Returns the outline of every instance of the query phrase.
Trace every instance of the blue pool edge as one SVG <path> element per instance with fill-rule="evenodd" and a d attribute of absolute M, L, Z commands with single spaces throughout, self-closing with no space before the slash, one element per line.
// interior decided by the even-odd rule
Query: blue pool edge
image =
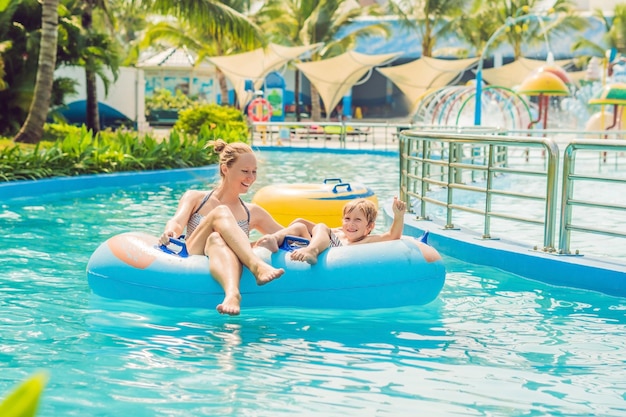
<path fill-rule="evenodd" d="M 479 233 L 464 228 L 445 229 L 442 222 L 436 220 L 417 220 L 414 214 L 406 214 L 405 219 L 405 234 L 416 237 L 420 236 L 425 232 L 429 232 L 428 243 L 441 253 L 464 262 L 492 267 L 526 278 L 552 285 L 594 291 L 613 296 L 626 297 L 626 265 L 613 259 L 578 255 L 562 255 L 546 253 L 515 242 L 501 239 L 483 239 Z M 384 211 L 386 219 L 392 219 L 391 209 L 386 207 Z"/>
<path fill-rule="evenodd" d="M 163 170 L 159 170 L 86 175 L 67 177 L 56 177 L 37 180 L 27 180 L 13 181 L 0 183 L 0 202 L 5 202 L 9 200 L 34 196 L 40 197 L 73 191 L 80 191 L 94 188 L 111 187 L 130 187 L 148 183 L 153 184 L 192 180 L 201 178 L 214 178 L 218 171 L 216 164 L 204 167 Z"/>

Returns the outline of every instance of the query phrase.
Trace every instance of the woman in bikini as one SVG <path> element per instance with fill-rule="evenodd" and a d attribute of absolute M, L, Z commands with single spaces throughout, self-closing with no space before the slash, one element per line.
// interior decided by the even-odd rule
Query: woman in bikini
<path fill-rule="evenodd" d="M 239 196 L 247 192 L 256 179 L 257 173 L 257 162 L 253 151 L 246 143 L 227 143 L 220 139 L 212 144 L 214 151 L 220 155 L 219 167 L 221 179 L 220 184 L 212 191 L 189 190 L 181 197 L 175 215 L 168 221 L 160 238 L 160 244 L 169 244 L 169 237 L 178 237 L 186 230 L 186 245 L 189 254 L 209 256 L 210 260 L 210 274 L 224 288 L 225 298 L 216 308 L 221 314 L 236 315 L 240 313 L 241 296 L 239 286 L 242 270 L 242 265 L 247 267 L 255 277 L 258 285 L 264 285 L 281 276 L 285 270 L 281 268 L 275 268 L 265 262 L 254 253 L 249 238 L 249 232 L 253 229 L 265 234 L 278 232 L 282 228 L 267 211 L 256 205 L 243 202 Z"/>

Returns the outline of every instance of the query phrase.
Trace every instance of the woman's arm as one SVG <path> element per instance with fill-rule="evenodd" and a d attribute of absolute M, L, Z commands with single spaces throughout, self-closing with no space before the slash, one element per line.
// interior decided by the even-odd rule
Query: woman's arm
<path fill-rule="evenodd" d="M 266 210 L 259 206 L 255 204 L 247 204 L 247 206 L 250 211 L 250 230 L 258 230 L 262 234 L 272 234 L 284 228 L 266 211 Z"/>
<path fill-rule="evenodd" d="M 165 244 L 169 243 L 169 237 L 177 237 L 182 234 L 189 220 L 198 200 L 199 196 L 202 192 L 190 190 L 183 195 L 179 201 L 177 209 L 173 217 L 168 220 L 165 226 L 164 231 L 160 239 L 160 244 Z"/>

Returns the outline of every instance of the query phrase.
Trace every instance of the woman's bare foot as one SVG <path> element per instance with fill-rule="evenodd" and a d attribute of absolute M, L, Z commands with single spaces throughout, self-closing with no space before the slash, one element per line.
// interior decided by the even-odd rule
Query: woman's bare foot
<path fill-rule="evenodd" d="M 291 253 L 290 258 L 293 260 L 305 262 L 309 263 L 310 265 L 314 265 L 317 263 L 319 252 L 316 248 L 308 247 L 295 250 Z"/>
<path fill-rule="evenodd" d="M 241 314 L 240 313 L 241 294 L 237 294 L 235 295 L 230 295 L 225 297 L 222 303 L 216 306 L 217 311 L 222 314 L 227 314 L 232 316 Z"/>
<path fill-rule="evenodd" d="M 269 250 L 273 253 L 277 252 L 279 248 L 278 243 L 276 237 L 270 234 L 262 236 L 255 244 L 255 247 L 261 247 L 265 248 Z"/>
<path fill-rule="evenodd" d="M 264 285 L 282 276 L 285 272 L 283 268 L 275 268 L 264 262 L 260 262 L 256 268 L 251 269 L 252 274 L 254 275 L 257 283 L 257 285 Z"/>

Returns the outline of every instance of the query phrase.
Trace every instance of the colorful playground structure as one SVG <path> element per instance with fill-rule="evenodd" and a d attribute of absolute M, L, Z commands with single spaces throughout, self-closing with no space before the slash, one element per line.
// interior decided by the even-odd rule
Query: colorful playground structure
<path fill-rule="evenodd" d="M 515 85 L 507 86 L 494 84 L 482 85 L 480 101 L 482 116 L 480 125 L 511 130 L 545 130 L 551 128 L 578 130 L 583 129 L 589 132 L 617 131 L 622 129 L 622 110 L 626 102 L 626 63 L 619 58 L 612 63 L 606 64 L 598 71 L 596 63 L 592 61 L 587 70 L 573 73 L 567 72 L 556 62 L 549 60 L 537 66 Z M 426 91 L 418 101 L 411 122 L 422 125 L 467 127 L 476 125 L 477 99 L 476 79 L 464 85 L 447 86 Z M 506 72 L 506 65 L 497 71 Z"/>

